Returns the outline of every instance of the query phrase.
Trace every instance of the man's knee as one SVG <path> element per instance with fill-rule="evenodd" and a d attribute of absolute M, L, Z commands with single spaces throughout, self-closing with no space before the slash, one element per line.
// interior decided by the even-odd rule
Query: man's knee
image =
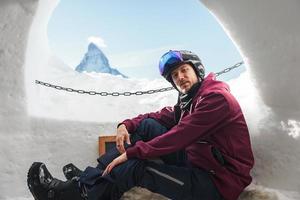
<path fill-rule="evenodd" d="M 136 135 L 140 136 L 143 141 L 147 141 L 152 139 L 160 135 L 161 135 L 167 131 L 167 128 L 162 125 L 157 121 L 155 119 L 149 118 L 147 118 L 143 120 L 138 127 L 135 133 Z"/>
<path fill-rule="evenodd" d="M 145 118 L 147 119 L 142 120 L 139 126 L 138 125 L 138 130 L 139 128 L 142 129 L 146 129 L 153 126 L 162 126 L 159 122 L 154 119 L 150 118 Z"/>

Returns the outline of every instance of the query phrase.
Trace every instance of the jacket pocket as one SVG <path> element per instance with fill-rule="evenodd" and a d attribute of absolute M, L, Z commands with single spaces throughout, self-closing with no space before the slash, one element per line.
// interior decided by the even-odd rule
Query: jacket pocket
<path fill-rule="evenodd" d="M 203 164 L 203 168 L 204 168 L 213 175 L 214 175 L 217 173 L 222 173 L 225 168 L 224 165 L 225 167 L 226 162 L 221 152 L 215 147 L 211 144 L 205 141 L 198 141 L 197 143 L 199 146 L 199 152 L 201 152 L 201 161 Z"/>

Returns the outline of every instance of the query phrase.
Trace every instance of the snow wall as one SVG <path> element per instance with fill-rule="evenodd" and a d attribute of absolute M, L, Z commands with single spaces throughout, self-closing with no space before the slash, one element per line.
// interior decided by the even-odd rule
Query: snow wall
<path fill-rule="evenodd" d="M 45 37 L 45 32 L 48 20 L 53 10 L 57 4 L 57 1 L 49 0 L 45 1 L 29 0 L 24 1 L 22 0 L 0 0 L 0 71 L 1 77 L 0 86 L 2 93 L 0 99 L 1 104 L 0 111 L 0 138 L 1 143 L 0 148 L 0 172 L 1 176 L 0 193 L 0 200 L 11 199 L 21 199 L 25 197 L 30 197 L 26 184 L 27 169 L 31 165 L 33 161 L 45 161 L 51 170 L 57 172 L 54 174 L 62 179 L 61 167 L 68 162 L 73 162 L 82 168 L 88 165 L 92 165 L 96 164 L 96 158 L 98 154 L 97 139 L 100 134 L 112 134 L 114 130 L 115 124 L 86 123 L 71 121 L 62 121 L 58 120 L 37 118 L 28 116 L 27 111 L 26 84 L 31 84 L 25 78 L 25 57 L 37 66 L 42 66 L 46 58 L 47 45 Z M 30 49 L 34 46 L 37 49 Z"/>
<path fill-rule="evenodd" d="M 271 187 L 289 190 L 294 190 L 300 192 L 300 168 L 299 164 L 300 154 L 300 142 L 299 138 L 293 139 L 287 135 L 287 133 L 299 136 L 300 106 L 299 68 L 300 60 L 300 23 L 298 22 L 300 18 L 300 1 L 294 0 L 283 1 L 279 0 L 272 0 L 262 1 L 256 0 L 252 1 L 246 0 L 239 1 L 229 0 L 224 1 L 208 0 L 200 0 L 212 13 L 220 23 L 228 35 L 236 45 L 246 63 L 247 70 L 262 100 L 271 110 L 270 115 L 259 123 L 251 131 L 257 135 L 252 135 L 252 141 L 254 148 L 256 160 L 256 164 L 254 172 L 255 178 L 259 183 Z M 280 125 L 291 124 L 289 128 L 283 130 Z M 262 104 L 257 104 L 258 109 L 263 109 Z M 242 90 L 247 88 L 239 88 Z"/>
<path fill-rule="evenodd" d="M 1 96 L 0 119 L 0 136 L 1 140 L 0 153 L 0 172 L 1 176 L 0 199 L 20 199 L 30 196 L 26 186 L 26 177 L 27 169 L 34 160 L 41 160 L 47 163 L 51 171 L 55 171 L 55 176 L 62 177 L 60 166 L 72 161 L 80 167 L 95 164 L 95 159 L 97 155 L 97 137 L 101 134 L 114 132 L 115 123 L 95 123 L 36 118 L 27 114 L 26 84 L 31 84 L 27 67 L 33 67 L 42 66 L 47 58 L 48 50 L 45 32 L 49 18 L 58 1 L 50 0 L 0 0 L 0 87 L 2 92 Z M 290 125 L 287 121 L 292 120 L 299 121 L 300 101 L 300 89 L 297 78 L 300 71 L 300 57 L 300 26 L 298 22 L 299 16 L 300 2 L 296 0 L 281 1 L 277 0 L 254 1 L 244 0 L 239 1 L 227 0 L 218 1 L 212 0 L 201 0 L 218 20 L 240 51 L 247 64 L 247 69 L 264 103 L 271 108 L 271 116 L 263 121 L 263 126 L 257 127 L 259 134 L 251 135 L 256 158 L 256 166 L 253 172 L 256 183 L 273 189 L 300 191 L 300 145 L 299 138 L 293 138 L 287 134 L 292 131 L 299 131 L 297 122 L 283 130 L 282 123 Z M 31 65 L 25 64 L 25 58 Z"/>

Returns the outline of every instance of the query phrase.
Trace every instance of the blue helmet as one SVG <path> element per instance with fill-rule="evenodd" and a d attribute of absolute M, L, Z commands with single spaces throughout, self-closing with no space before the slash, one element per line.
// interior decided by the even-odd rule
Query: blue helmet
<path fill-rule="evenodd" d="M 182 64 L 186 63 L 191 65 L 194 69 L 198 77 L 202 80 L 204 79 L 205 73 L 204 67 L 200 59 L 197 55 L 190 51 L 184 50 L 170 50 L 162 56 L 159 62 L 159 66 L 160 74 L 170 82 L 172 82 L 171 76 L 171 72 L 175 69 Z"/>

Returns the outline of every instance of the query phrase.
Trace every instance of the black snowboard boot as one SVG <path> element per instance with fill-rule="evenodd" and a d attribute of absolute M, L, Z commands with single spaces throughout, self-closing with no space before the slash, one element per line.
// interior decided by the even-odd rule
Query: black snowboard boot
<path fill-rule="evenodd" d="M 62 181 L 58 179 L 52 177 L 52 176 L 44 164 L 39 162 L 34 162 L 30 168 L 28 172 L 27 178 L 27 182 L 29 189 L 33 196 L 35 200 L 86 200 L 85 195 L 83 195 L 79 186 L 78 180 L 74 178 L 74 179 L 66 181 Z"/>
<path fill-rule="evenodd" d="M 82 175 L 82 170 L 81 170 L 74 165 L 73 163 L 70 163 L 66 165 L 63 168 L 63 172 L 67 180 L 70 180 L 74 178 L 75 177 L 80 177 L 81 173 Z"/>

